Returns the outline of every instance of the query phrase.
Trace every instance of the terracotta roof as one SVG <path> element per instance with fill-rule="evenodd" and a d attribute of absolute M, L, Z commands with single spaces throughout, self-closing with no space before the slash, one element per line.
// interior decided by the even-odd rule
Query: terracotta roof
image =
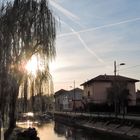
<path fill-rule="evenodd" d="M 69 91 L 62 89 L 58 90 L 60 91 L 55 92 L 55 95 L 53 96 L 58 96 L 67 92 Z"/>
<path fill-rule="evenodd" d="M 83 90 L 79 88 L 76 88 L 69 91 L 70 92 L 75 92 L 73 91 L 77 92 L 81 92 L 82 94 Z"/>
<path fill-rule="evenodd" d="M 111 82 L 115 80 L 118 81 L 132 82 L 139 82 L 139 80 L 126 77 L 118 75 L 117 76 L 111 75 L 100 75 L 86 82 L 81 84 L 81 86 L 83 86 L 87 84 L 89 84 L 95 82 Z"/>
<path fill-rule="evenodd" d="M 57 96 L 68 93 L 74 93 L 75 92 L 76 93 L 81 92 L 82 94 L 83 90 L 79 88 L 77 88 L 70 90 L 66 90 L 62 89 L 56 92 L 55 92 L 54 96 L 56 97 Z"/>

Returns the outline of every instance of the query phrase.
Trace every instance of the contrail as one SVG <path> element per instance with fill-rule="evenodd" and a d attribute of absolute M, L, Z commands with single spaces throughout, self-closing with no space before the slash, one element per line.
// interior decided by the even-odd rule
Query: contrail
<path fill-rule="evenodd" d="M 75 20 L 73 19 L 79 20 L 79 17 L 78 17 L 72 13 L 61 6 L 55 2 L 54 1 L 50 1 L 50 4 L 61 12 L 67 17 L 73 20 Z"/>
<path fill-rule="evenodd" d="M 84 28 L 84 26 L 80 24 L 78 23 L 80 22 L 77 22 L 80 18 L 76 15 L 71 12 L 63 7 L 57 3 L 53 1 L 50 1 L 50 3 L 53 7 L 57 9 L 64 15 L 68 18 L 79 26 L 83 28 Z"/>
<path fill-rule="evenodd" d="M 74 30 L 74 29 L 64 22 L 65 21 L 60 20 L 60 22 L 68 26 L 69 28 L 72 32 L 72 34 L 75 34 L 81 43 L 88 52 L 94 55 L 94 56 L 97 60 L 98 61 L 101 63 L 105 63 L 104 62 L 94 51 L 89 48 L 85 42 L 81 37 L 79 33 Z M 66 16 L 72 20 L 72 21 L 78 23 L 74 20 L 79 20 L 79 17 L 78 17 L 66 9 L 61 6 L 55 2 L 54 1 L 50 1 L 51 3 L 50 4 L 61 12 Z M 81 26 L 79 23 L 78 24 Z"/>
<path fill-rule="evenodd" d="M 94 51 L 89 48 L 85 42 L 81 37 L 80 34 L 75 32 L 75 30 L 73 30 L 73 32 L 78 38 L 86 50 L 95 56 L 95 57 L 100 63 L 104 63 L 104 62 Z"/>
<path fill-rule="evenodd" d="M 89 48 L 85 42 L 81 37 L 79 33 L 77 32 L 71 27 L 63 21 L 60 22 L 68 26 L 73 33 L 75 35 L 76 35 L 79 40 L 84 47 L 89 53 L 93 54 L 95 58 L 96 58 L 98 62 L 105 64 L 105 63 L 94 51 Z"/>
<path fill-rule="evenodd" d="M 140 20 L 140 17 L 137 18 L 126 20 L 119 22 L 105 25 L 93 28 L 91 28 L 83 30 L 77 32 L 65 33 L 57 36 L 59 39 L 59 37 L 63 37 L 73 35 L 77 33 L 80 33 L 78 34 L 82 33 L 92 31 L 101 29 L 115 26 L 127 23 L 131 22 L 138 21 Z"/>

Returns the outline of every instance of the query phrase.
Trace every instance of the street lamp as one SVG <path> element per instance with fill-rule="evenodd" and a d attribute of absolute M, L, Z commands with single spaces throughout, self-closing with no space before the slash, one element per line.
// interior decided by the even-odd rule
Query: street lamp
<path fill-rule="evenodd" d="M 116 61 L 114 61 L 114 78 L 115 92 L 115 117 L 117 117 L 117 96 L 116 83 L 116 78 L 117 66 L 119 67 L 120 66 L 125 65 L 125 63 L 121 63 L 117 65 L 116 66 Z"/>
<path fill-rule="evenodd" d="M 116 76 L 117 70 L 117 66 L 119 67 L 120 66 L 125 65 L 125 63 L 121 63 L 117 65 L 116 63 L 116 61 L 114 61 L 114 76 Z"/>

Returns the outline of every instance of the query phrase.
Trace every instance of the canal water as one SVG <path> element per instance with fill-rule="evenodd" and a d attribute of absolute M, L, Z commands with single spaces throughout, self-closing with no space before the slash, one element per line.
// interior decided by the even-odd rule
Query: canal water
<path fill-rule="evenodd" d="M 63 124 L 56 122 L 53 121 L 46 123 L 42 125 L 36 127 L 38 132 L 38 136 L 40 137 L 40 140 L 119 140 L 117 139 L 121 140 L 125 140 L 120 138 L 110 136 L 110 135 L 96 133 L 92 131 L 93 132 L 85 131 L 87 130 L 78 129 L 73 127 L 67 126 Z"/>

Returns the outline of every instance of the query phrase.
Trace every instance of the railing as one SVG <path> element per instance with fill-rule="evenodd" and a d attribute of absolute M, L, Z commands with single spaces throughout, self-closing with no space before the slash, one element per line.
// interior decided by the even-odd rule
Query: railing
<path fill-rule="evenodd" d="M 93 118 L 91 117 L 96 117 L 99 118 L 97 117 L 108 118 L 116 118 L 116 116 L 115 113 L 111 113 L 99 112 L 93 113 L 79 112 L 61 112 L 55 111 L 54 114 L 58 114 L 59 116 L 59 114 L 64 115 L 78 117 L 78 116 L 81 117 L 81 116 L 86 117 Z M 125 115 L 119 114 L 117 117 L 119 119 L 124 119 L 136 121 L 140 121 L 140 116 L 135 114 L 128 114 L 124 116 Z"/>

